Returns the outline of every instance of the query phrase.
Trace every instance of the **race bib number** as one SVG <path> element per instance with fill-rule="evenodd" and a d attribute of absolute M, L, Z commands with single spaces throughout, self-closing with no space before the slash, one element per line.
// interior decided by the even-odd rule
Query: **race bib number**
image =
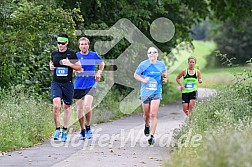
<path fill-rule="evenodd" d="M 151 79 L 147 84 L 146 89 L 151 90 L 157 90 L 157 81 L 153 81 Z"/>
<path fill-rule="evenodd" d="M 57 67 L 56 70 L 56 75 L 59 76 L 67 76 L 68 74 L 68 68 L 64 67 Z"/>
<path fill-rule="evenodd" d="M 185 86 L 186 89 L 193 89 L 194 87 L 194 83 L 186 83 Z"/>

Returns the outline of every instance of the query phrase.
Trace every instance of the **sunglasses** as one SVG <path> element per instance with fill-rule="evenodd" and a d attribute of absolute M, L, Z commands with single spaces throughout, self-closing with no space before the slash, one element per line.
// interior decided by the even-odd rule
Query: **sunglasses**
<path fill-rule="evenodd" d="M 152 51 L 154 52 L 149 51 L 151 52 L 148 52 L 148 54 L 155 54 L 159 52 L 155 51 Z"/>
<path fill-rule="evenodd" d="M 59 44 L 64 45 L 67 43 L 65 42 L 57 42 L 57 44 L 61 45 Z"/>

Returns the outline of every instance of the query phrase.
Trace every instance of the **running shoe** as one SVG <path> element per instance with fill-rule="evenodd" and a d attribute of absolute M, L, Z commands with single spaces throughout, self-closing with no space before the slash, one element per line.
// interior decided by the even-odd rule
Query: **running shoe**
<path fill-rule="evenodd" d="M 85 136 L 87 139 L 91 139 L 93 136 L 91 128 L 89 130 L 85 130 Z"/>
<path fill-rule="evenodd" d="M 78 139 L 82 140 L 85 140 L 86 138 L 85 134 L 85 130 L 82 130 L 80 133 L 80 138 Z"/>
<path fill-rule="evenodd" d="M 66 142 L 67 138 L 67 131 L 63 131 L 62 134 L 61 141 Z"/>
<path fill-rule="evenodd" d="M 149 136 L 150 131 L 150 127 L 145 125 L 144 132 L 145 136 Z"/>
<path fill-rule="evenodd" d="M 153 145 L 155 142 L 154 137 L 155 136 L 151 135 L 148 140 L 148 144 L 151 145 Z"/>
<path fill-rule="evenodd" d="M 54 136 L 54 140 L 59 140 L 61 131 L 59 130 L 55 130 Z"/>

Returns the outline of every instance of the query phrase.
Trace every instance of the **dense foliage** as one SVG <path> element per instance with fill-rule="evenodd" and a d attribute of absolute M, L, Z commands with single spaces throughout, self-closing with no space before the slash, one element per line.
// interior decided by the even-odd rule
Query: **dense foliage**
<path fill-rule="evenodd" d="M 215 0 L 205 1 L 171 0 L 149 1 L 141 0 L 137 1 L 125 0 L 121 0 L 117 1 L 113 0 L 106 1 L 96 0 L 85 1 L 75 0 L 72 1 L 68 0 L 61 1 L 55 0 L 48 0 L 44 1 L 40 0 L 33 1 L 29 0 L 15 0 L 11 1 L 3 0 L 0 5 L 0 19 L 2 23 L 0 29 L 0 59 L 1 63 L 0 70 L 1 87 L 5 87 L 13 84 L 24 83 L 29 87 L 33 87 L 35 92 L 40 94 L 48 90 L 50 78 L 50 73 L 48 69 L 48 64 L 50 52 L 55 49 L 55 38 L 58 33 L 62 32 L 66 32 L 71 36 L 72 46 L 76 50 L 76 36 L 73 35 L 75 30 L 82 30 L 90 29 L 95 30 L 99 29 L 104 30 L 109 28 L 120 19 L 127 18 L 163 51 L 168 53 L 178 44 L 184 41 L 190 41 L 189 33 L 192 25 L 207 17 L 223 20 L 229 18 L 233 23 L 238 24 L 242 20 L 246 20 L 251 13 L 251 4 L 248 0 L 241 2 L 233 1 L 219 1 Z M 160 43 L 152 39 L 149 30 L 151 22 L 160 17 L 165 17 L 170 19 L 176 27 L 175 35 L 170 42 Z M 109 59 L 117 57 L 128 47 L 129 43 L 125 42 L 121 42 L 118 47 L 114 49 L 107 54 L 102 56 Z M 91 44 L 93 45 L 97 38 L 91 38 Z M 175 61 L 174 57 L 169 57 L 170 61 Z"/>
<path fill-rule="evenodd" d="M 220 30 L 218 34 L 215 38 L 215 40 L 217 44 L 217 48 L 220 52 L 221 53 L 226 55 L 226 57 L 230 59 L 235 58 L 231 61 L 235 64 L 245 65 L 248 60 L 252 57 L 252 51 L 251 47 L 252 43 L 252 31 L 251 33 L 252 20 L 248 20 L 250 21 L 244 21 L 242 24 L 243 28 L 237 29 L 234 24 L 230 21 L 225 22 L 219 29 Z M 221 57 L 217 57 L 217 62 L 216 60 L 215 64 L 221 66 L 223 65 L 221 59 Z"/>

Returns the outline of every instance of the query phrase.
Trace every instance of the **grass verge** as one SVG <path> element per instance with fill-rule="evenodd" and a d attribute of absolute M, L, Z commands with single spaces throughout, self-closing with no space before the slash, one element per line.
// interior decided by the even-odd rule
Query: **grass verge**
<path fill-rule="evenodd" d="M 17 85 L 17 86 L 9 88 L 8 90 L 0 90 L 1 97 L 0 110 L 0 127 L 1 131 L 0 136 L 0 151 L 7 151 L 22 147 L 27 147 L 31 146 L 35 143 L 37 143 L 46 138 L 50 137 L 53 127 L 51 105 L 44 102 L 40 99 L 35 97 L 30 96 L 30 92 L 21 85 Z"/>

